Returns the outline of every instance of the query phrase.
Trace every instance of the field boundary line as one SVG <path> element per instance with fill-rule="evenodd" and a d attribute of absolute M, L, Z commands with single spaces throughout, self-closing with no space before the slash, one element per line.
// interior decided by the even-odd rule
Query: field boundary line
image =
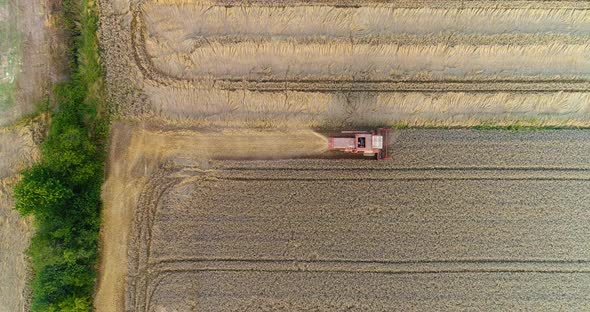
<path fill-rule="evenodd" d="M 224 258 L 213 257 L 209 258 L 203 257 L 196 257 L 192 258 L 178 258 L 160 259 L 149 264 L 152 265 L 157 265 L 165 263 L 198 262 L 239 262 L 258 263 L 262 262 L 277 263 L 346 263 L 381 264 L 435 264 L 458 263 L 470 263 L 485 264 L 494 263 L 535 264 L 583 264 L 590 265 L 590 259 L 502 259 L 452 259 L 430 260 L 426 259 L 422 260 L 374 260 L 352 259 L 308 259 L 286 258 L 282 259 L 270 258 L 234 258 L 230 257 Z"/>
<path fill-rule="evenodd" d="M 482 8 L 492 8 L 509 9 L 524 8 L 563 9 L 561 8 L 584 10 L 590 9 L 590 3 L 583 1 L 558 1 L 546 0 L 542 1 L 528 0 L 520 0 L 512 1 L 506 0 L 486 1 L 477 0 L 469 1 L 460 0 L 432 1 L 420 1 L 404 0 L 391 2 L 390 0 L 366 0 L 362 1 L 354 0 L 284 0 L 279 3 L 269 0 L 250 0 L 243 2 L 237 2 L 234 0 L 165 0 L 164 4 L 169 5 L 204 5 L 228 7 L 277 7 L 281 8 L 286 7 L 306 7 L 329 6 L 337 8 L 383 7 L 394 8 L 452 8 L 459 9 Z M 141 3 L 153 3 L 158 4 L 158 0 L 141 0 Z"/>
<path fill-rule="evenodd" d="M 510 167 L 500 166 L 496 167 L 490 166 L 480 167 L 472 166 L 457 167 L 435 166 L 430 167 L 426 166 L 424 167 L 314 167 L 308 167 L 304 168 L 298 167 L 220 167 L 219 170 L 230 171 L 554 171 L 577 172 L 590 172 L 590 167 Z"/>

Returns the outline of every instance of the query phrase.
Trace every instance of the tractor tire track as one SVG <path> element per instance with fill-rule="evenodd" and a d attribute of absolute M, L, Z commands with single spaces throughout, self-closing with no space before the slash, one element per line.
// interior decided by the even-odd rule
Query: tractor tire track
<path fill-rule="evenodd" d="M 127 287 L 132 290 L 127 292 L 127 301 L 135 303 L 133 305 L 141 309 L 145 304 L 143 298 L 147 298 L 153 277 L 151 276 L 149 263 L 152 240 L 152 228 L 154 223 L 154 219 L 160 202 L 166 193 L 177 181 L 167 175 L 171 172 L 168 169 L 160 168 L 153 173 L 149 182 L 145 185 L 144 190 L 141 194 L 135 210 L 135 220 L 134 224 L 132 241 L 129 245 L 129 269 Z"/>
<path fill-rule="evenodd" d="M 320 181 L 425 181 L 434 180 L 467 181 L 489 180 L 496 181 L 590 181 L 590 169 L 572 168 L 574 170 L 549 169 L 536 170 L 530 169 L 520 170 L 515 168 L 507 170 L 499 169 L 484 169 L 474 168 L 467 170 L 461 169 L 447 170 L 443 169 L 429 170 L 424 168 L 420 170 L 393 168 L 381 170 L 374 168 L 369 175 L 359 176 L 358 170 L 338 169 L 327 170 L 323 169 L 291 170 L 287 169 L 281 170 L 254 170 L 250 169 L 242 171 L 234 169 L 227 171 L 221 170 L 217 177 L 224 180 L 239 181 L 303 181 L 307 182 Z M 322 172 L 320 176 L 316 175 L 317 171 Z M 326 176 L 325 172 L 330 172 Z"/>
<path fill-rule="evenodd" d="M 412 274 L 484 273 L 582 273 L 586 274 L 590 273 L 590 261 L 585 260 L 563 261 L 490 260 L 436 261 L 383 261 L 303 260 L 273 260 L 243 259 L 229 260 L 216 259 L 210 260 L 195 259 L 191 260 L 163 261 L 152 268 L 159 273 L 170 273 L 208 271 L 219 271 L 238 272 L 242 271 L 257 272 L 310 272 L 319 273 L 324 272 L 347 273 Z"/>

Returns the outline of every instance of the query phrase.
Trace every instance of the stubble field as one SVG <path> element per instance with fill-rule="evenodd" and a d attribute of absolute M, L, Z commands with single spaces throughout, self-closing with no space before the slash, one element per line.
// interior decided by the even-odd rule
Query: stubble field
<path fill-rule="evenodd" d="M 296 1 L 279 4 L 263 1 L 240 5 L 230 1 L 118 1 L 103 1 L 102 31 L 107 77 L 118 112 L 125 116 L 158 118 L 176 122 L 189 120 L 202 126 L 309 127 L 334 127 L 400 123 L 413 125 L 470 126 L 484 122 L 502 124 L 519 122 L 532 125 L 586 126 L 590 110 L 588 61 L 590 26 L 587 3 L 576 1 L 417 2 L 403 1 L 393 3 L 365 1 L 354 5 L 345 1 Z"/>

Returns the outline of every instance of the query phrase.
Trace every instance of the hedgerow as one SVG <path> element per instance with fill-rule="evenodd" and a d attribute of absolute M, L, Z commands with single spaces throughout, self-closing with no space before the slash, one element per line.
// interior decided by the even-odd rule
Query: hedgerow
<path fill-rule="evenodd" d="M 108 128 L 108 116 L 99 112 L 107 110 L 102 109 L 102 75 L 97 48 L 97 13 L 94 4 L 86 0 L 77 3 L 64 0 L 66 26 L 72 27 L 73 43 L 74 71 L 70 81 L 57 86 L 54 91 L 56 107 L 52 113 L 51 123 L 48 134 L 41 147 L 41 158 L 38 163 L 22 172 L 22 180 L 14 187 L 15 207 L 22 215 L 33 215 L 36 230 L 28 251 L 33 271 L 31 311 L 87 311 L 92 309 L 92 296 L 96 277 L 98 236 L 100 225 L 100 192 L 104 177 L 105 145 Z"/>

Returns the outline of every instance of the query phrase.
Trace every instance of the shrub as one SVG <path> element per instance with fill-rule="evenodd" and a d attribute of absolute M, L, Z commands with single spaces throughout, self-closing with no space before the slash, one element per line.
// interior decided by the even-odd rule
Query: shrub
<path fill-rule="evenodd" d="M 94 6 L 85 1 L 80 3 L 83 9 L 76 9 L 75 0 L 64 1 L 66 25 L 76 28 L 71 30 L 75 44 L 73 50 L 76 57 L 72 62 L 76 68 L 71 81 L 57 86 L 54 91 L 58 109 L 53 112 L 51 124 L 47 137 L 41 147 L 41 161 L 22 172 L 22 180 L 14 187 L 15 207 L 21 214 L 34 216 L 36 231 L 28 251 L 34 275 L 31 285 L 33 294 L 31 311 L 87 311 L 92 309 L 92 296 L 96 274 L 98 236 L 100 225 L 100 191 L 103 180 L 105 139 L 108 131 L 108 118 L 97 114 L 101 101 L 101 73 L 98 61 L 96 31 L 97 15 Z M 81 16 L 79 21 L 72 20 L 76 16 Z"/>

